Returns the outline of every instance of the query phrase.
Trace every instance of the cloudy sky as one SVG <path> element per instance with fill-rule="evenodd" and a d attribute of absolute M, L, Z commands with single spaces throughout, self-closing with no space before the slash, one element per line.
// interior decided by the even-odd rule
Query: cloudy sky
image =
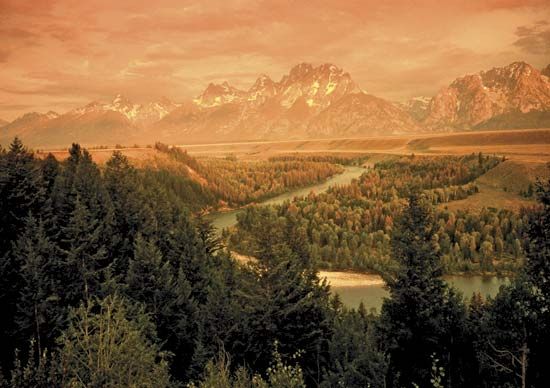
<path fill-rule="evenodd" d="M 458 76 L 521 60 L 540 68 L 550 63 L 550 1 L 509 0 L 433 1 L 415 0 L 388 1 L 370 0 L 220 0 L 116 0 L 35 0 L 0 0 L 0 118 L 11 120 L 28 111 L 65 111 L 95 100 L 109 100 L 119 92 L 138 102 L 144 102 L 164 96 L 179 101 L 195 96 L 210 82 L 228 81 L 236 87 L 248 88 L 261 72 L 277 80 L 294 65 L 301 62 L 321 63 L 330 62 L 346 70 L 365 91 L 391 100 L 401 100 L 420 95 L 431 95 Z"/>

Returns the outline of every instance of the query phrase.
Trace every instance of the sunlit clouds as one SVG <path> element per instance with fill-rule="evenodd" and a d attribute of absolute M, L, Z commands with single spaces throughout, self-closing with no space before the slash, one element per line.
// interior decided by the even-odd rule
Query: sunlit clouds
<path fill-rule="evenodd" d="M 194 97 L 210 82 L 228 81 L 235 86 L 247 89 L 262 72 L 277 80 L 295 64 L 306 61 L 316 64 L 331 62 L 345 69 L 365 91 L 389 99 L 400 100 L 419 95 L 430 95 L 459 75 L 523 60 L 538 68 L 548 65 L 550 50 L 550 9 L 546 1 L 393 1 L 243 1 L 102 1 L 0 1 L 0 118 L 11 119 L 29 110 L 63 112 L 94 100 L 107 100 L 119 92 L 140 103 L 163 96 L 179 101 Z"/>

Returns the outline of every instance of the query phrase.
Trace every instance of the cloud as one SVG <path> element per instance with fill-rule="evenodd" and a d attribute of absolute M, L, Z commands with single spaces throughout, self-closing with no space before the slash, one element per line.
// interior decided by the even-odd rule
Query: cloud
<path fill-rule="evenodd" d="M 43 0 L 32 2 L 0 0 L 0 64 L 0 103 L 10 101 L 12 117 L 21 114 L 14 105 L 31 105 L 59 111 L 90 100 L 107 100 L 120 91 L 138 102 L 166 95 L 179 101 L 195 96 L 210 82 L 228 81 L 239 88 L 248 88 L 262 72 L 277 80 L 295 64 L 304 61 L 316 64 L 331 62 L 346 70 L 363 89 L 385 98 L 403 99 L 413 95 L 435 93 L 437 89 L 462 74 L 521 60 L 527 61 L 538 67 L 543 65 L 544 53 L 548 53 L 548 24 L 536 23 L 548 10 L 547 1 L 529 0 L 451 0 L 444 2 L 430 0 L 382 2 L 378 0 L 318 0 L 314 2 L 294 0 L 203 0 L 157 0 L 152 8 L 149 0 L 97 0 L 90 2 L 75 0 Z"/>
<path fill-rule="evenodd" d="M 539 55 L 550 55 L 550 22 L 542 20 L 528 26 L 520 26 L 516 28 L 516 34 L 518 38 L 514 43 L 514 45 L 529 53 Z"/>

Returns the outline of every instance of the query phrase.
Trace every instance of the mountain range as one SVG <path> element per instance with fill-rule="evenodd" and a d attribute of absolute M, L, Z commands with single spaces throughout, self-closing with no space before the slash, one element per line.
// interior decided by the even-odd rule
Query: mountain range
<path fill-rule="evenodd" d="M 355 83 L 350 74 L 331 64 L 324 64 L 316 67 L 307 63 L 296 65 L 277 82 L 262 74 L 248 90 L 241 90 L 225 82 L 221 84 L 209 84 L 203 92 L 193 100 L 175 103 L 165 98 L 146 104 L 136 104 L 119 94 L 109 103 L 93 102 L 63 114 L 54 112 L 25 114 L 10 123 L 0 122 L 0 143 L 5 144 L 17 135 L 33 147 L 59 147 L 77 141 L 87 145 L 142 144 L 158 141 L 180 144 L 227 141 L 296 139 L 342 137 L 360 137 L 442 131 L 550 127 L 550 65 L 541 71 L 523 62 L 516 62 L 507 66 L 460 77 L 431 97 L 417 97 L 405 102 L 396 103 L 368 94 Z"/>

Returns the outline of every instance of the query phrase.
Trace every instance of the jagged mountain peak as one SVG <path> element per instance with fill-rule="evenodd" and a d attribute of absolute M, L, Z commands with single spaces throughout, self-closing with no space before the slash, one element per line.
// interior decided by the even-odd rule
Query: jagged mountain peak
<path fill-rule="evenodd" d="M 256 90 L 265 86 L 268 85 L 274 84 L 274 81 L 267 75 L 263 73 L 259 75 L 257 79 L 253 85 L 250 89 L 251 90 Z"/>
<path fill-rule="evenodd" d="M 550 108 L 550 81 L 541 72 L 525 62 L 514 62 L 506 66 L 494 68 L 458 78 L 434 96 L 430 103 L 425 123 L 429 128 L 475 128 L 496 117 L 506 114 L 523 114 L 533 111 L 544 111 Z"/>
<path fill-rule="evenodd" d="M 178 105 L 164 97 L 156 101 L 150 102 L 146 104 L 137 104 L 133 102 L 128 98 L 122 94 L 118 94 L 108 103 L 103 103 L 98 101 L 94 101 L 87 104 L 68 113 L 73 116 L 82 116 L 90 114 L 107 114 L 112 111 L 121 115 L 132 123 L 137 124 L 141 126 L 146 125 L 159 120 L 178 107 Z"/>
<path fill-rule="evenodd" d="M 222 84 L 209 83 L 207 87 L 194 101 L 199 107 L 208 108 L 215 107 L 229 103 L 240 102 L 244 99 L 246 92 L 240 90 L 232 86 L 225 80 Z"/>
<path fill-rule="evenodd" d="M 32 112 L 30 112 L 26 113 L 12 121 L 12 124 L 18 124 L 26 122 L 29 122 L 37 120 L 48 120 L 56 118 L 60 115 L 59 114 L 51 110 L 46 113 Z"/>

